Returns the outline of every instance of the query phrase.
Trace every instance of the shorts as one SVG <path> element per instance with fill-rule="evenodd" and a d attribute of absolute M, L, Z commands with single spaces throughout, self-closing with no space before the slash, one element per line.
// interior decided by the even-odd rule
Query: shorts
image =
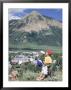
<path fill-rule="evenodd" d="M 43 66 L 42 69 L 42 74 L 46 75 L 44 76 L 48 75 L 48 70 L 47 66 Z"/>

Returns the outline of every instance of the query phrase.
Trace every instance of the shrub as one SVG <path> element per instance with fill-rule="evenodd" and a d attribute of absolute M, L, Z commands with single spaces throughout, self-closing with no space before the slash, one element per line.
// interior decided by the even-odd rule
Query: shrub
<path fill-rule="evenodd" d="M 23 78 L 22 79 L 26 81 L 27 80 L 32 80 L 30 81 L 35 80 L 36 80 L 36 78 L 38 74 L 38 73 L 33 72 L 29 70 L 27 70 L 25 74 L 23 71 Z"/>
<path fill-rule="evenodd" d="M 51 56 L 53 60 L 56 60 L 56 62 L 53 66 L 53 70 L 55 71 L 56 70 L 59 68 L 60 71 L 62 68 L 62 57 L 61 56 L 63 55 L 56 53 Z"/>

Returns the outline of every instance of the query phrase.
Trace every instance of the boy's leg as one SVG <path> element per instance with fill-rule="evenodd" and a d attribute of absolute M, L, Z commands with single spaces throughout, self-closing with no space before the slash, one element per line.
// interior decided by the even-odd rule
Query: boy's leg
<path fill-rule="evenodd" d="M 44 74 L 40 73 L 38 77 L 37 76 L 36 80 L 39 80 L 42 76 Z"/>
<path fill-rule="evenodd" d="M 40 78 L 40 80 L 43 80 L 45 77 L 44 73 Z"/>
<path fill-rule="evenodd" d="M 38 79 L 39 78 L 41 73 L 39 73 L 36 79 Z"/>
<path fill-rule="evenodd" d="M 39 78 L 36 80 L 43 80 L 45 77 L 44 73 L 43 75 L 42 73 Z"/>

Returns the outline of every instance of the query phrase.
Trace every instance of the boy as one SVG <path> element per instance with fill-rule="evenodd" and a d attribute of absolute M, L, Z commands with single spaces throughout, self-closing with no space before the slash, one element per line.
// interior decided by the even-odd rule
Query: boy
<path fill-rule="evenodd" d="M 48 73 L 48 68 L 46 64 L 43 64 L 42 69 L 40 75 L 35 79 L 38 80 L 42 80 L 47 77 Z"/>
<path fill-rule="evenodd" d="M 48 52 L 45 53 L 45 58 L 44 59 L 42 68 L 41 73 L 39 76 L 39 77 L 36 78 L 36 80 L 42 80 L 47 77 L 48 73 L 48 68 L 52 63 L 52 58 L 50 57 Z"/>

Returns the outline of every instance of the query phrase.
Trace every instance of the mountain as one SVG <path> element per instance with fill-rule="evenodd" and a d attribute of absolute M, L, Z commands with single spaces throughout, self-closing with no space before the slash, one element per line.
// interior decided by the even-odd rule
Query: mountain
<path fill-rule="evenodd" d="M 28 47 L 26 48 L 30 47 L 28 48 L 32 47 L 33 48 L 36 44 L 38 48 L 39 45 L 54 46 L 62 46 L 62 23 L 50 17 L 45 16 L 40 14 L 40 13 L 36 11 L 32 11 L 32 12 L 28 14 L 23 17 L 20 18 L 22 19 L 14 19 L 9 21 L 9 41 L 10 47 L 17 45 L 18 48 L 18 44 L 20 48 L 23 47 L 23 48 Z"/>

